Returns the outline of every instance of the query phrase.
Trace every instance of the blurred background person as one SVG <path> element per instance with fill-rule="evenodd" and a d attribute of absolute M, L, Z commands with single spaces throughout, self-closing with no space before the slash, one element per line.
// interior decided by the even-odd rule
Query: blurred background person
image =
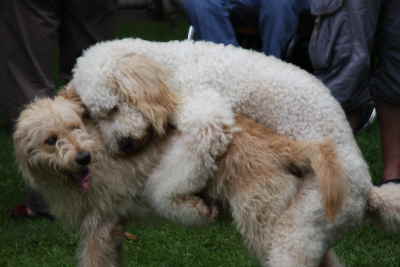
<path fill-rule="evenodd" d="M 261 51 L 268 55 L 272 55 L 279 58 L 284 59 L 290 42 L 295 36 L 298 26 L 300 14 L 308 9 L 308 0 L 204 0 L 200 1 L 196 0 L 183 0 L 183 7 L 188 17 L 190 23 L 193 27 L 196 33 L 197 39 L 221 43 L 226 45 L 230 44 L 239 46 L 233 23 L 243 26 L 255 26 L 258 30 L 261 39 L 262 47 Z"/>
<path fill-rule="evenodd" d="M 374 106 L 370 104 L 372 99 L 375 104 L 379 120 L 384 166 L 382 181 L 400 182 L 400 125 L 398 121 L 400 117 L 400 0 L 376 0 L 372 1 L 356 0 L 310 0 L 310 7 L 312 14 L 316 16 L 315 28 L 310 43 L 309 52 L 315 75 L 325 83 L 335 97 L 342 105 L 355 132 L 361 129 L 370 121 L 373 114 Z"/>
<path fill-rule="evenodd" d="M 54 95 L 57 87 L 56 78 L 57 68 L 59 71 L 59 84 L 67 82 L 71 76 L 71 70 L 75 63 L 76 58 L 80 56 L 82 51 L 96 42 L 112 38 L 114 35 L 114 31 L 117 7 L 117 0 L 93 0 L 89 1 L 77 0 L 2 0 L 0 4 L 0 37 L 2 41 L 0 73 L 1 88 L 0 93 L 0 116 L 1 124 L 11 132 L 16 118 L 23 107 L 37 97 Z M 14 209 L 13 214 L 17 216 L 22 215 L 32 216 L 48 214 L 47 206 L 38 194 L 28 190 L 28 195 L 26 203 Z"/>

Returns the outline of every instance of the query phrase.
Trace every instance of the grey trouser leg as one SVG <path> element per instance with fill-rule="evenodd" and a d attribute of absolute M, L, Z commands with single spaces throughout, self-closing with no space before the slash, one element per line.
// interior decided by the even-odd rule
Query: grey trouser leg
<path fill-rule="evenodd" d="M 85 48 L 98 41 L 103 40 L 112 36 L 114 22 L 113 16 L 117 7 L 116 0 L 96 0 L 92 1 L 72 0 L 3 0 L 0 21 L 0 36 L 3 46 L 0 53 L 0 59 L 2 63 L 0 69 L 0 80 L 2 87 L 0 91 L 0 110 L 1 118 L 11 121 L 15 120 L 23 106 L 38 96 L 48 96 L 54 94 L 55 84 L 54 80 L 55 72 L 55 62 L 57 47 L 60 55 L 60 68 L 62 79 L 67 80 L 76 59 Z"/>
<path fill-rule="evenodd" d="M 91 1 L 79 0 L 1 0 L 0 7 L 0 40 L 2 40 L 2 49 L 0 49 L 0 119 L 12 123 L 17 117 L 23 106 L 30 102 L 36 97 L 53 95 L 55 91 L 55 62 L 57 47 L 59 54 L 59 67 L 61 79 L 65 82 L 70 78 L 71 70 L 75 63 L 76 58 L 87 48 L 98 41 L 113 38 L 117 6 L 116 0 L 95 0 Z M 28 188 L 27 193 L 27 206 L 36 212 L 47 212 L 47 205 L 39 194 Z"/>
<path fill-rule="evenodd" d="M 116 22 L 117 0 L 92 0 L 88 1 L 80 0 L 63 0 L 60 9 L 62 20 L 60 31 L 59 47 L 60 49 L 60 67 L 61 77 L 64 82 L 68 81 L 70 79 L 71 71 L 75 63 L 76 58 L 80 56 L 83 50 L 95 43 L 100 41 L 112 39 L 115 35 Z"/>
<path fill-rule="evenodd" d="M 4 9 L 0 12 L 4 12 L 1 17 L 1 33 L 2 47 L 0 57 L 1 62 L 0 69 L 1 76 L 0 103 L 0 113 L 5 120 L 15 120 L 23 106 L 29 102 L 37 96 L 42 96 L 51 95 L 54 89 L 53 72 L 57 35 L 56 31 L 59 25 L 59 21 L 54 12 L 55 7 L 53 1 L 16 0 L 3 0 Z"/>
<path fill-rule="evenodd" d="M 378 100 L 396 105 L 400 105 L 400 1 L 396 0 L 384 0 L 382 5 L 379 24 L 377 30 L 377 34 L 375 48 L 375 52 L 377 56 L 377 64 L 372 75 L 370 90 L 373 97 Z"/>

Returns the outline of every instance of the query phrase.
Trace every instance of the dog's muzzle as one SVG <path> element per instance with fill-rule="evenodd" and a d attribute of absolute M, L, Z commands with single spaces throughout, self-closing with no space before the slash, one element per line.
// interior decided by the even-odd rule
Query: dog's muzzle
<path fill-rule="evenodd" d="M 136 152 L 138 147 L 137 148 L 137 143 L 135 139 L 129 137 L 125 137 L 118 140 L 118 146 L 120 151 L 126 154 L 130 154 Z"/>
<path fill-rule="evenodd" d="M 138 153 L 145 149 L 153 138 L 155 137 L 155 133 L 152 127 L 148 127 L 147 131 L 146 129 L 146 134 L 141 138 L 126 137 L 122 137 L 117 141 L 119 152 L 120 152 L 127 155 L 131 155 L 135 153 Z"/>
<path fill-rule="evenodd" d="M 91 160 L 91 154 L 89 152 L 83 151 L 81 151 L 76 154 L 75 162 L 82 166 L 86 166 L 86 165 L 90 164 Z"/>

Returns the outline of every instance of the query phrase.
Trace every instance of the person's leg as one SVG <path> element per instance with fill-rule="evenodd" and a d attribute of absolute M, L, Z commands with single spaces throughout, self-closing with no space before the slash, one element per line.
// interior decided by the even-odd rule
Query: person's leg
<path fill-rule="evenodd" d="M 229 0 L 183 0 L 183 6 L 189 20 L 196 32 L 196 36 L 201 40 L 211 41 L 217 43 L 230 44 L 238 46 L 237 40 L 235 34 L 230 18 L 230 14 L 228 4 Z"/>
<path fill-rule="evenodd" d="M 376 106 L 377 110 L 380 129 L 382 151 L 383 151 L 384 170 L 383 171 L 383 181 L 400 178 L 400 125 L 399 121 L 400 115 L 400 104 L 391 104 L 380 100 L 376 100 Z"/>
<path fill-rule="evenodd" d="M 0 38 L 3 44 L 0 54 L 1 65 L 0 76 L 2 87 L 0 91 L 0 114 L 2 114 L 2 119 L 7 120 L 11 126 L 18 115 L 23 106 L 31 101 L 38 96 L 47 96 L 53 94 L 54 84 L 53 79 L 54 59 L 53 54 L 57 45 L 57 30 L 59 23 L 55 10 L 56 1 L 48 0 L 44 1 L 28 0 L 21 0 L 17 1 L 7 0 L 3 0 L 0 20 Z"/>
<path fill-rule="evenodd" d="M 376 48 L 378 60 L 376 70 L 371 81 L 371 92 L 376 102 L 382 145 L 384 165 L 383 180 L 387 180 L 400 178 L 400 125 L 399 121 L 400 115 L 400 19 L 399 15 L 400 9 L 400 2 L 396 0 L 386 0 L 383 4 L 378 31 Z"/>
<path fill-rule="evenodd" d="M 1 50 L 0 81 L 2 85 L 0 92 L 0 113 L 8 123 L 9 127 L 13 127 L 14 120 L 18 117 L 19 113 L 23 106 L 30 102 L 36 97 L 49 96 L 54 94 L 54 57 L 57 44 L 57 29 L 59 25 L 59 21 L 56 13 L 57 7 L 57 1 L 49 0 L 44 1 L 30 0 L 20 0 L 18 1 L 6 0 L 2 4 L 0 19 L 0 37 L 4 45 Z M 24 204 L 20 205 L 13 209 L 12 214 L 18 217 L 41 215 L 49 216 L 47 204 L 38 193 L 28 188 L 26 194 L 26 199 Z"/>
<path fill-rule="evenodd" d="M 71 0 L 62 1 L 62 10 L 63 18 L 60 29 L 60 70 L 61 82 L 64 83 L 68 81 L 71 77 L 71 71 L 77 58 L 82 54 L 83 50 L 96 43 L 97 42 L 111 39 L 115 36 L 117 8 L 117 0 L 97 0 L 93 1 Z"/>
<path fill-rule="evenodd" d="M 285 58 L 287 49 L 290 41 L 295 35 L 298 25 L 300 13 L 304 11 L 306 7 L 306 1 L 300 0 L 266 0 L 260 1 L 259 18 L 259 24 L 263 47 L 263 52 L 268 55 L 272 55 L 278 58 Z"/>

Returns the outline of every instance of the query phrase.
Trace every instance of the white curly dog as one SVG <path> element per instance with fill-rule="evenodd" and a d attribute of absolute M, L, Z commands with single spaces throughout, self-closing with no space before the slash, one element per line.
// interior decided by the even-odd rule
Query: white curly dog
<path fill-rule="evenodd" d="M 382 198 L 385 203 L 380 215 L 385 216 L 385 226 L 391 230 L 397 229 L 398 215 L 396 209 L 400 190 L 394 185 L 384 185 L 385 191 L 378 195 L 373 188 L 367 166 L 355 141 L 342 109 L 323 84 L 314 77 L 295 66 L 256 52 L 203 42 L 177 41 L 163 43 L 146 41 L 138 39 L 124 39 L 100 43 L 90 48 L 78 59 L 71 85 L 78 93 L 93 119 L 97 121 L 102 136 L 110 153 L 122 157 L 141 150 L 150 141 L 150 129 L 155 129 L 156 134 L 162 136 L 167 124 L 176 127 L 182 135 L 162 157 L 159 167 L 150 175 L 146 190 L 146 194 L 156 210 L 167 218 L 189 224 L 214 218 L 195 211 L 191 202 L 176 201 L 177 196 L 197 193 L 204 188 L 216 169 L 216 160 L 226 149 L 232 138 L 223 131 L 234 124 L 233 113 L 241 113 L 280 133 L 298 140 L 313 140 L 332 139 L 336 145 L 337 155 L 344 169 L 347 185 L 347 195 L 344 205 L 333 222 L 324 215 L 324 206 L 319 192 L 314 190 L 305 191 L 293 205 L 290 222 L 285 227 L 285 234 L 273 244 L 267 266 L 318 266 L 327 250 L 341 237 L 345 230 L 362 222 L 368 209 L 371 213 L 374 207 L 367 208 L 369 198 Z M 217 107 L 220 102 L 226 103 L 227 108 Z M 337 264 L 334 258 L 329 266 Z M 201 210 L 208 207 L 203 203 Z"/>

